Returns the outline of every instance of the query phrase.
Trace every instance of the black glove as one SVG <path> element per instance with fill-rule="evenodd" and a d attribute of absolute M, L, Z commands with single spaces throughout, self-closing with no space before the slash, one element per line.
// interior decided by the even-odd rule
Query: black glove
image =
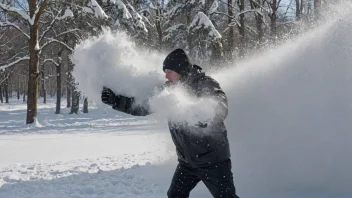
<path fill-rule="evenodd" d="M 207 123 L 197 122 L 199 123 L 195 125 L 199 127 L 201 128 L 205 128 L 209 125 Z"/>
<path fill-rule="evenodd" d="M 103 87 L 102 94 L 101 93 L 101 98 L 102 102 L 111 106 L 114 106 L 115 104 L 115 102 L 116 96 L 112 90 L 106 87 Z"/>
<path fill-rule="evenodd" d="M 131 98 L 120 95 L 116 95 L 112 90 L 106 87 L 104 87 L 102 92 L 101 97 L 102 102 L 109 105 L 113 107 L 113 109 L 123 112 L 131 114 L 132 112 L 132 106 L 134 102 L 134 98 Z"/>

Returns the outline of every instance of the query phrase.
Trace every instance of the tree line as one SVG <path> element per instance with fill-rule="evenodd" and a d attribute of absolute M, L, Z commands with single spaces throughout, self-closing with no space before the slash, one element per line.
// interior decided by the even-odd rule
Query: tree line
<path fill-rule="evenodd" d="M 16 98 L 27 102 L 27 113 L 26 124 L 34 123 L 37 116 L 37 103 L 46 103 L 47 97 L 56 97 L 56 113 L 60 115 L 61 99 L 65 98 L 72 114 L 78 112 L 80 98 L 84 98 L 84 112 L 88 112 L 88 101 L 76 88 L 76 84 L 72 74 L 74 65 L 69 58 L 77 44 L 82 40 L 101 33 L 104 27 L 108 27 L 112 30 L 125 31 L 138 45 L 161 52 L 168 51 L 177 47 L 185 49 L 195 62 L 213 67 L 217 67 L 240 60 L 256 51 L 266 49 L 279 44 L 287 39 L 298 35 L 317 24 L 328 12 L 328 7 L 338 1 L 320 0 L 166 0 L 26 0 L 0 0 L 0 102 L 10 103 L 9 98 Z"/>

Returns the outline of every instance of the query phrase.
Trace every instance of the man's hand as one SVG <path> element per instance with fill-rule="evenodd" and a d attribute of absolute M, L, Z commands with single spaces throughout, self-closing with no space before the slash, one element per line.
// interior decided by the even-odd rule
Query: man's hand
<path fill-rule="evenodd" d="M 103 87 L 103 92 L 102 90 L 101 98 L 102 102 L 111 106 L 114 106 L 115 104 L 115 102 L 116 96 L 112 90 L 106 87 Z"/>
<path fill-rule="evenodd" d="M 197 122 L 199 123 L 195 126 L 197 126 L 201 128 L 205 128 L 209 125 L 207 123 Z"/>

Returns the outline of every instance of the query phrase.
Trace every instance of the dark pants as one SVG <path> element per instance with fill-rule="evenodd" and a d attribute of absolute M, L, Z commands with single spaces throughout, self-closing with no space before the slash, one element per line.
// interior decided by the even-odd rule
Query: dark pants
<path fill-rule="evenodd" d="M 206 167 L 198 168 L 192 168 L 186 164 L 182 163 L 179 163 L 176 169 L 169 189 L 167 193 L 169 198 L 188 198 L 191 190 L 196 186 L 199 181 L 203 181 L 206 186 L 211 193 L 215 198 L 239 198 L 236 194 L 235 187 L 233 181 L 233 176 L 231 170 L 231 160 L 229 159 L 222 162 L 217 163 Z"/>

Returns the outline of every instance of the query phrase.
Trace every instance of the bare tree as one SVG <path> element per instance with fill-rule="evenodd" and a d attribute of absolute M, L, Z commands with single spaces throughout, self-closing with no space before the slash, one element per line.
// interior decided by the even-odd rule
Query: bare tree
<path fill-rule="evenodd" d="M 301 4 L 300 0 L 295 0 L 296 8 L 296 13 L 295 11 L 296 15 L 296 18 L 298 21 L 301 20 Z"/>
<path fill-rule="evenodd" d="M 4 78 L 2 85 L 3 83 L 4 88 L 5 102 L 5 103 L 9 103 L 9 80 L 8 80 L 10 75 L 8 70 L 6 68 L 4 73 L 5 75 L 5 80 Z"/>
<path fill-rule="evenodd" d="M 314 0 L 314 12 L 315 20 L 319 20 L 320 19 L 320 15 L 322 4 L 321 0 Z"/>
<path fill-rule="evenodd" d="M 158 47 L 160 52 L 163 48 L 163 39 L 162 22 L 163 10 L 163 6 L 164 2 L 163 1 L 161 5 L 157 0 L 151 0 L 154 5 L 155 9 L 155 28 L 158 35 Z"/>
<path fill-rule="evenodd" d="M 229 60 L 232 60 L 232 55 L 234 47 L 234 29 L 232 25 L 231 26 L 234 17 L 233 6 L 233 0 L 228 0 L 228 17 L 229 15 L 228 20 L 229 31 L 228 36 L 228 48 L 227 46 L 228 56 Z"/>
<path fill-rule="evenodd" d="M 76 87 L 73 88 L 72 99 L 72 104 L 70 114 L 74 114 L 72 113 L 78 114 L 79 106 L 80 93 L 79 92 Z"/>
<path fill-rule="evenodd" d="M 89 98 L 85 97 L 83 107 L 83 113 L 88 113 L 88 99 Z"/>
<path fill-rule="evenodd" d="M 39 65 L 39 50 L 40 50 L 38 41 L 39 35 L 39 20 L 45 9 L 49 1 L 50 0 L 44 0 L 40 5 L 38 0 L 28 0 L 29 12 L 29 24 L 30 28 L 29 41 L 29 69 L 28 88 L 27 111 L 27 117 L 26 122 L 27 124 L 34 123 L 36 119 L 37 115 L 37 111 L 38 89 Z"/>
<path fill-rule="evenodd" d="M 257 32 L 258 32 L 257 36 L 257 40 L 260 46 L 263 42 L 264 36 L 264 27 L 263 29 L 264 23 L 264 17 L 262 13 L 260 12 L 255 12 L 256 26 Z M 256 10 L 263 10 L 264 2 L 263 0 L 250 0 L 250 3 L 251 9 Z"/>
<path fill-rule="evenodd" d="M 240 16 L 239 14 L 240 19 L 240 23 L 238 24 L 237 24 L 240 34 L 240 42 L 239 53 L 240 57 L 244 56 L 245 44 L 245 14 L 244 16 L 245 7 L 244 0 L 238 0 L 237 3 L 240 10 Z"/>
<path fill-rule="evenodd" d="M 278 12 L 279 6 L 281 2 L 281 0 L 265 0 L 265 1 L 270 9 L 271 11 L 268 15 L 270 19 L 270 33 L 272 41 L 275 43 L 277 38 L 277 26 Z"/>
<path fill-rule="evenodd" d="M 0 100 L 2 104 L 3 102 L 3 98 L 2 89 L 2 85 L 0 83 Z"/>

